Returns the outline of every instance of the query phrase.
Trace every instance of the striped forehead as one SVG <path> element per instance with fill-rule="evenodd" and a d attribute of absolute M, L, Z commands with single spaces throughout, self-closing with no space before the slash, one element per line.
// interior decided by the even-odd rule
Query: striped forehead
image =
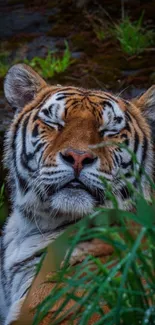
<path fill-rule="evenodd" d="M 112 116 L 116 118 L 117 116 L 121 119 L 123 117 L 124 113 L 120 104 L 120 103 L 111 96 L 110 97 L 103 94 L 103 96 L 93 93 L 89 92 L 87 95 L 82 92 L 77 94 L 73 93 L 69 94 L 61 91 L 50 96 L 43 105 L 39 114 L 41 118 L 45 116 L 51 118 L 56 122 L 66 116 L 67 111 L 70 113 L 74 109 L 78 114 L 81 106 L 81 113 L 84 109 L 88 110 L 95 115 L 95 113 L 100 113 L 100 117 L 104 120 L 105 124 Z"/>

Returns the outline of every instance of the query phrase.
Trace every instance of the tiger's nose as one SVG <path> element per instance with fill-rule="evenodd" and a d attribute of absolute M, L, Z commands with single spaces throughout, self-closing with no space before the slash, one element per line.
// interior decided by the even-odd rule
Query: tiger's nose
<path fill-rule="evenodd" d="M 84 167 L 91 165 L 97 160 L 97 157 L 92 154 L 92 153 L 81 151 L 70 149 L 62 153 L 60 153 L 60 155 L 63 161 L 69 165 L 74 169 L 76 175 L 80 175 L 79 174 Z"/>

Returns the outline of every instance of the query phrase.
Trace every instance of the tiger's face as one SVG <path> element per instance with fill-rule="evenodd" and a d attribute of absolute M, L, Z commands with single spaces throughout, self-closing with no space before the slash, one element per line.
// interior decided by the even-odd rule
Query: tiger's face
<path fill-rule="evenodd" d="M 111 137 L 115 138 L 116 142 L 126 139 L 126 132 L 122 132 L 125 126 L 125 115 L 123 111 L 124 104 L 108 94 L 89 91 L 82 89 L 71 88 L 66 90 L 62 87 L 50 92 L 49 96 L 37 112 L 37 119 L 34 126 L 39 138 L 44 146 L 37 156 L 37 169 L 39 173 L 38 183 L 41 189 L 41 183 L 44 184 L 44 192 L 51 201 L 51 207 L 63 213 L 74 214 L 82 216 L 91 212 L 96 205 L 103 205 L 106 199 L 104 193 L 103 184 L 99 176 L 104 177 L 107 181 L 113 183 L 116 179 L 121 167 L 120 163 L 121 155 L 116 148 L 110 147 L 93 148 L 90 146 L 96 146 Z"/>
<path fill-rule="evenodd" d="M 121 207 L 127 207 L 127 201 L 131 197 L 126 184 L 128 180 L 134 187 L 138 187 L 137 174 L 141 177 L 141 186 L 145 196 L 149 196 L 149 186 L 145 177 L 142 172 L 142 166 L 151 177 L 153 155 L 152 150 L 150 126 L 147 120 L 148 116 L 145 109 L 152 95 L 146 93 L 135 103 L 126 101 L 107 92 L 90 90 L 72 87 L 54 86 L 49 86 L 30 68 L 25 65 L 15 65 L 9 71 L 6 77 L 4 88 L 7 100 L 17 111 L 7 136 L 6 145 L 6 164 L 10 171 L 10 178 L 14 192 L 14 204 L 31 215 L 39 210 L 39 216 L 47 214 L 49 218 L 60 216 L 69 220 L 80 218 L 92 212 L 96 206 L 109 206 L 109 201 L 106 193 L 108 185 Z M 137 163 L 133 163 L 130 151 L 135 154 Z M 122 142 L 126 147 L 121 147 Z M 105 180 L 103 184 L 101 177 Z"/>

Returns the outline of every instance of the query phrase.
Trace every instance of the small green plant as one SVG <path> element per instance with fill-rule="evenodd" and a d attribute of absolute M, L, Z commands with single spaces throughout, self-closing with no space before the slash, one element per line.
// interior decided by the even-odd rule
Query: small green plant
<path fill-rule="evenodd" d="M 153 31 L 145 31 L 142 26 L 142 22 L 143 16 L 142 14 L 138 21 L 134 22 L 130 21 L 129 17 L 126 17 L 121 23 L 116 25 L 114 33 L 115 33 L 117 39 L 119 40 L 122 50 L 126 53 L 130 55 L 138 54 L 144 51 L 144 49 L 148 47 L 153 43 L 153 39 L 154 35 Z"/>
<path fill-rule="evenodd" d="M 105 33 L 101 27 L 94 26 L 96 27 L 94 27 L 94 31 L 96 35 L 96 37 L 99 39 L 97 40 L 103 41 L 104 40 L 106 36 Z"/>
<path fill-rule="evenodd" d="M 6 74 L 10 66 L 9 62 L 8 64 L 8 59 L 9 55 L 8 52 L 3 52 L 5 53 L 0 53 L 0 77 L 3 78 Z"/>
<path fill-rule="evenodd" d="M 25 58 L 25 63 L 29 64 L 32 68 L 34 68 L 45 78 L 49 78 L 53 77 L 56 73 L 61 73 L 65 71 L 72 62 L 71 59 L 71 53 L 69 49 L 68 44 L 69 43 L 65 42 L 65 50 L 63 55 L 62 58 L 59 58 L 55 56 L 53 52 L 49 51 L 48 52 L 47 56 L 45 58 L 35 57 L 30 61 L 26 59 Z"/>

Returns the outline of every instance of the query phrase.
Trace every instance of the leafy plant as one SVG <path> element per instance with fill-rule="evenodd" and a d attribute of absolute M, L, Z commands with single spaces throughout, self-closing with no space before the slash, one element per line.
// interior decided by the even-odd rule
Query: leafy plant
<path fill-rule="evenodd" d="M 65 50 L 63 55 L 62 58 L 59 58 L 55 56 L 53 52 L 49 51 L 48 52 L 47 56 L 45 58 L 35 57 L 30 61 L 26 59 L 25 58 L 25 63 L 29 64 L 30 66 L 34 68 L 45 78 L 49 78 L 53 77 L 56 73 L 61 73 L 65 71 L 72 62 L 71 59 L 71 53 L 69 49 L 68 44 L 69 43 L 65 42 Z"/>
<path fill-rule="evenodd" d="M 143 16 L 142 14 L 138 21 L 132 22 L 130 21 L 129 17 L 127 17 L 119 24 L 115 25 L 115 29 L 114 33 L 115 33 L 117 39 L 119 40 L 122 50 L 130 55 L 138 54 L 144 51 L 144 49 L 150 46 L 153 42 L 154 34 L 152 30 L 146 31 L 142 26 L 142 22 Z"/>

